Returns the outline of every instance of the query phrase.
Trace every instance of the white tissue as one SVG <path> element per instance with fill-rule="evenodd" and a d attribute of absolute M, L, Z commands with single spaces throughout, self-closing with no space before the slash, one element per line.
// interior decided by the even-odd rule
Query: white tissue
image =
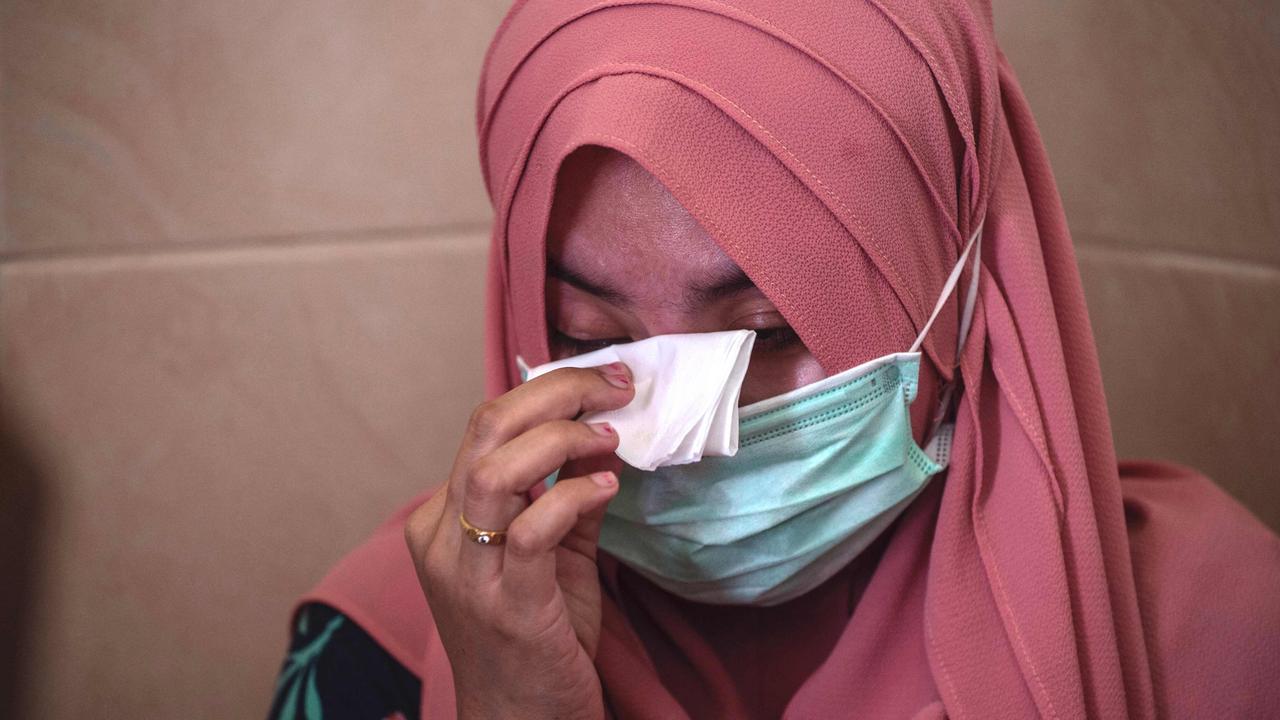
<path fill-rule="evenodd" d="M 695 462 L 706 456 L 733 456 L 738 450 L 738 399 L 755 338 L 755 331 L 742 330 L 721 332 L 661 335 L 636 342 L 611 346 L 592 352 L 538 366 L 527 371 L 526 381 L 562 367 L 591 367 L 622 361 L 632 372 L 636 396 L 622 409 L 584 413 L 579 419 L 586 422 L 608 422 L 616 429 L 620 440 L 616 454 L 629 465 L 644 470 Z"/>

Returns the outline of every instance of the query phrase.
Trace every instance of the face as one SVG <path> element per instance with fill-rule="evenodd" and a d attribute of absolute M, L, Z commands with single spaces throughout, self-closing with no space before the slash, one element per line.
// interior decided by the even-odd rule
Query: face
<path fill-rule="evenodd" d="M 624 154 L 589 145 L 567 157 L 559 178 L 549 225 L 546 292 L 552 360 L 656 335 L 746 329 L 756 331 L 757 337 L 739 403 L 748 404 L 821 379 L 827 375 L 776 308 L 655 177 Z"/>

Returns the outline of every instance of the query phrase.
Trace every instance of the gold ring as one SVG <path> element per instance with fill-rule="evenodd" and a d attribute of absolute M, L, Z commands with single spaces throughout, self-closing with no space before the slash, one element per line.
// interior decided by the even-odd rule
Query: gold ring
<path fill-rule="evenodd" d="M 492 531 L 479 528 L 473 525 L 464 517 L 462 513 L 459 513 L 459 521 L 464 533 L 469 540 L 481 545 L 501 545 L 505 543 L 507 531 Z"/>

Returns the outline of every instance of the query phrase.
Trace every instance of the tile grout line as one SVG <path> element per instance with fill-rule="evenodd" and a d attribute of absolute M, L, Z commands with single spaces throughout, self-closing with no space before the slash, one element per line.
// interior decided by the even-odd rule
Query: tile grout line
<path fill-rule="evenodd" d="M 491 220 L 440 225 L 369 228 L 347 232 L 342 231 L 256 236 L 228 239 L 202 239 L 172 242 L 168 245 L 132 245 L 65 248 L 10 252 L 0 251 L 0 268 L 45 263 L 86 260 L 128 260 L 243 252 L 247 250 L 282 250 L 333 247 L 361 243 L 380 244 L 451 239 L 457 236 L 482 234 L 487 239 Z M 1280 280 L 1280 268 L 1265 262 L 1164 248 L 1124 246 L 1114 241 L 1083 233 L 1074 233 L 1077 258 L 1084 254 L 1108 256 L 1121 260 L 1135 261 L 1179 269 L 1227 273 L 1240 273 L 1266 280 Z"/>
<path fill-rule="evenodd" d="M 341 231 L 255 236 L 237 238 L 172 241 L 167 244 L 146 244 L 111 246 L 98 246 L 50 249 L 46 248 L 27 251 L 0 251 L 0 267 L 62 261 L 135 259 L 245 251 L 258 249 L 281 250 L 337 246 L 362 243 L 393 243 L 424 240 L 445 240 L 456 236 L 482 234 L 487 239 L 491 221 L 425 226 L 413 226 L 361 229 L 348 232 Z"/>
<path fill-rule="evenodd" d="M 1226 274 L 1241 274 L 1264 280 L 1280 280 L 1280 267 L 1265 260 L 1255 260 L 1200 253 L 1171 248 L 1126 246 L 1103 239 L 1095 239 L 1085 234 L 1074 234 L 1077 262 L 1083 254 L 1110 256 L 1115 259 L 1177 269 Z"/>

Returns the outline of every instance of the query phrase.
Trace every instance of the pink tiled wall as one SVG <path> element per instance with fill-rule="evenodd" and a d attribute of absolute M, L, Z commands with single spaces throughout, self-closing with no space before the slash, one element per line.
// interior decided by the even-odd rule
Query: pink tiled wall
<path fill-rule="evenodd" d="M 0 717 L 261 717 L 283 652 L 289 602 L 406 496 L 442 480 L 467 411 L 480 396 L 481 283 L 489 210 L 479 177 L 471 123 L 478 64 L 506 0 L 236 3 L 2 0 L 0 9 L 0 569 Z M 1265 4 L 1000 2 L 995 7 L 1004 47 L 1020 74 L 1045 136 L 1078 244 L 1121 453 L 1173 457 L 1205 468 L 1269 522 L 1280 527 L 1280 477 L 1269 452 L 1280 424 L 1280 173 L 1280 140 L 1272 121 L 1280 112 L 1280 29 Z"/>

